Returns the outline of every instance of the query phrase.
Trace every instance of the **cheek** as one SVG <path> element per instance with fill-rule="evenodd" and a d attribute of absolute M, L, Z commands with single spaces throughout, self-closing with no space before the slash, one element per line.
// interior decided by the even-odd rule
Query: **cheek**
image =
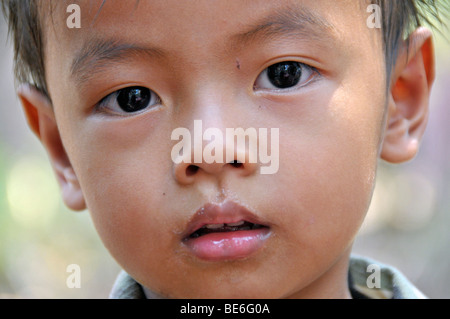
<path fill-rule="evenodd" d="M 120 264 L 126 263 L 128 269 L 141 262 L 139 252 L 163 256 L 168 247 L 172 244 L 173 234 L 169 234 L 162 225 L 172 225 L 171 216 L 176 215 L 167 209 L 168 205 L 170 174 L 172 166 L 169 149 L 170 135 L 168 129 L 160 125 L 155 117 L 145 116 L 130 123 L 118 121 L 95 123 L 84 121 L 84 127 L 77 130 L 76 147 L 69 148 L 70 154 L 95 226 L 105 245 Z"/>
<path fill-rule="evenodd" d="M 369 102 L 354 94 L 350 96 L 336 90 L 332 98 L 324 102 L 323 112 L 318 112 L 300 125 L 289 125 L 290 130 L 283 130 L 284 136 L 280 145 L 280 169 L 277 184 L 284 185 L 282 199 L 278 201 L 280 214 L 278 221 L 285 231 L 286 242 L 295 243 L 300 260 L 306 256 L 314 256 L 318 259 L 328 256 L 332 258 L 349 246 L 359 229 L 369 206 L 375 181 L 380 130 L 383 112 L 383 96 L 377 96 Z"/>

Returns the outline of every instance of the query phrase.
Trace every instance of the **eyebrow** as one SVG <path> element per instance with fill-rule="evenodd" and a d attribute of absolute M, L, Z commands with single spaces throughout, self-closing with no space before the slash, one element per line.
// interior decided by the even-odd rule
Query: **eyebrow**
<path fill-rule="evenodd" d="M 233 36 L 232 41 L 236 44 L 245 45 L 251 42 L 280 37 L 287 38 L 302 38 L 311 39 L 324 42 L 335 39 L 337 31 L 334 25 L 321 16 L 306 7 L 300 6 L 289 6 L 278 10 L 254 24 L 250 29 Z"/>
<path fill-rule="evenodd" d="M 90 38 L 81 50 L 76 53 L 71 65 L 70 71 L 72 76 L 81 84 L 87 81 L 96 74 L 104 70 L 106 66 L 110 67 L 112 63 L 119 63 L 128 58 L 143 56 L 149 58 L 161 58 L 166 54 L 161 48 L 143 46 L 131 43 L 126 43 L 113 39 Z"/>

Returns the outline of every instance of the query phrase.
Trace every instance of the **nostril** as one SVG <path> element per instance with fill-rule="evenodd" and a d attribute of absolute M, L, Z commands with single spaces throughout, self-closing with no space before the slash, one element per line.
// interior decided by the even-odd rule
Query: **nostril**
<path fill-rule="evenodd" d="M 194 165 L 189 165 L 186 169 L 186 174 L 187 176 L 191 176 L 196 174 L 199 168 L 198 166 Z"/>
<path fill-rule="evenodd" d="M 236 168 L 240 168 L 244 165 L 242 163 L 237 160 L 235 160 L 229 163 L 229 164 Z"/>

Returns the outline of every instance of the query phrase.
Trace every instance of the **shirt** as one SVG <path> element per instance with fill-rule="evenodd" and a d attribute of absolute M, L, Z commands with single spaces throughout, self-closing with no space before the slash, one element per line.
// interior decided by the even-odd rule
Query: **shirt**
<path fill-rule="evenodd" d="M 400 271 L 393 267 L 365 257 L 352 255 L 349 264 L 349 274 L 348 272 L 349 287 L 352 297 L 356 299 L 423 299 L 428 298 L 416 288 Z M 144 292 L 143 287 L 124 271 L 121 271 L 116 280 L 109 297 L 112 299 L 146 299 L 147 297 Z M 155 293 L 154 297 L 158 297 Z"/>

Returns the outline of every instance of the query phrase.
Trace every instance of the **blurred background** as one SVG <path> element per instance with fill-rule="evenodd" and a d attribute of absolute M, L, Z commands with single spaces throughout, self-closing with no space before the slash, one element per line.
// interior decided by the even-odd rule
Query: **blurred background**
<path fill-rule="evenodd" d="M 119 271 L 119 267 L 106 250 L 97 235 L 87 212 L 73 213 L 62 204 L 57 183 L 50 166 L 45 152 L 37 139 L 28 128 L 16 95 L 12 68 L 13 54 L 11 46 L 7 41 L 6 22 L 1 14 L 0 21 L 0 280 L 0 298 L 106 298 Z M 436 32 L 437 77 L 432 96 L 429 123 L 420 153 L 412 162 L 400 165 L 390 165 L 380 162 L 375 192 L 369 213 L 354 246 L 354 253 L 367 256 L 398 268 L 430 298 L 450 298 L 450 190 L 450 42 Z M 70 264 L 79 264 L 81 271 L 81 288 L 68 288 L 66 281 L 70 274 L 66 270 Z"/>

